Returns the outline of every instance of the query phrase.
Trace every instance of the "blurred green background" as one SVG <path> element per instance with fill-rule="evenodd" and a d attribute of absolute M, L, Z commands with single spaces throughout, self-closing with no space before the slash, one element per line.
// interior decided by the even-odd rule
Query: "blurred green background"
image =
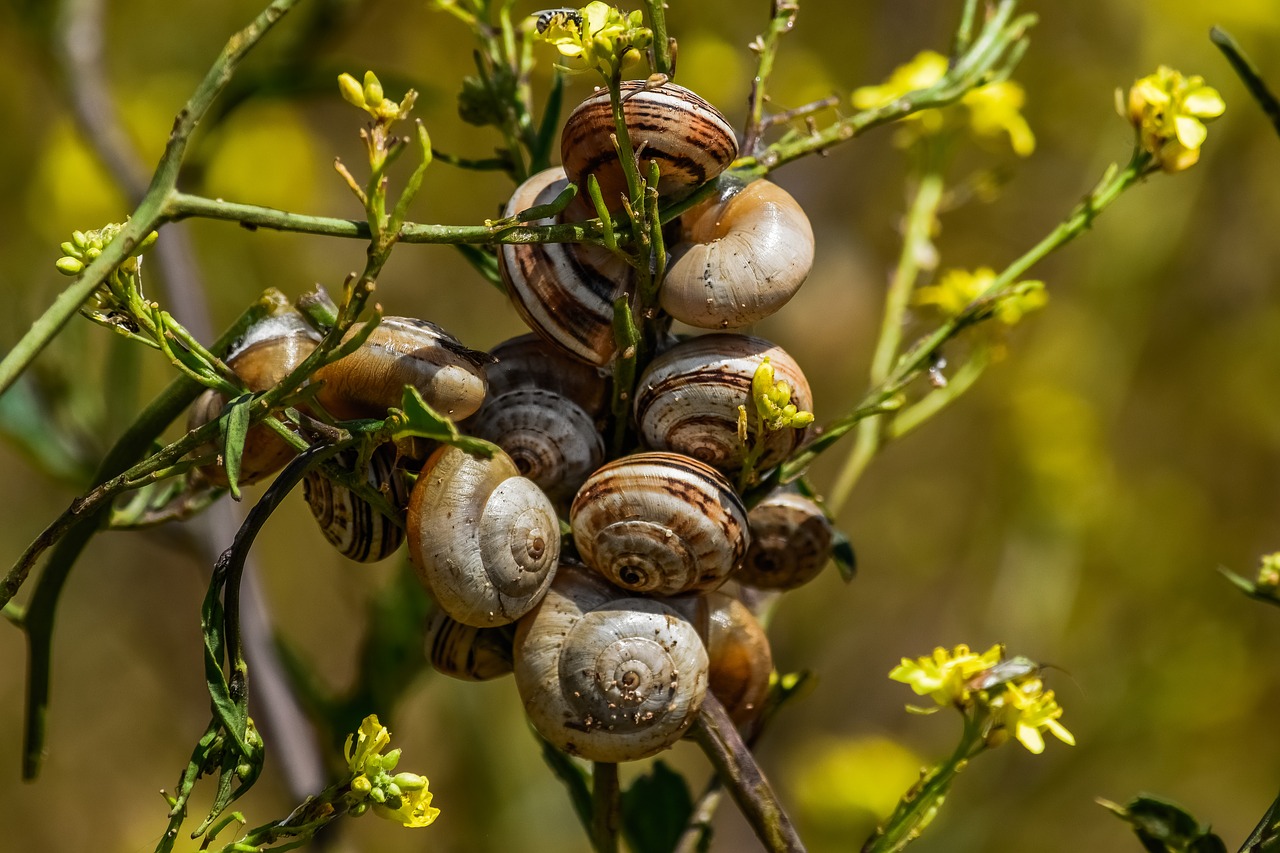
<path fill-rule="evenodd" d="M 1135 188 L 1079 240 L 1032 272 L 1049 285 L 1050 304 L 1016 328 L 1007 354 L 959 404 L 876 459 L 840 520 L 859 552 L 859 577 L 847 587 L 832 571 L 784 599 L 770 633 L 780 670 L 812 669 L 818 686 L 780 718 L 758 753 L 813 850 L 855 850 L 870 827 L 869 809 L 889 807 L 922 763 L 948 752 L 959 729 L 952 716 L 908 717 L 909 691 L 884 677 L 899 658 L 962 642 L 981 649 L 996 641 L 1044 662 L 1078 746 L 1051 743 L 1038 758 L 1012 744 L 972 764 L 918 851 L 1138 850 L 1127 829 L 1092 802 L 1151 790 L 1181 802 L 1238 846 L 1277 791 L 1280 613 L 1242 598 L 1215 569 L 1252 574 L 1260 554 L 1280 549 L 1280 288 L 1280 141 L 1207 38 L 1210 24 L 1226 26 L 1280 87 L 1280 12 L 1272 0 L 1083 0 L 1023 4 L 1041 18 L 1016 78 L 1025 85 L 1036 154 L 1016 164 L 1002 147 L 969 160 L 1012 171 L 996 199 L 948 212 L 938 239 L 943 267 L 1003 266 L 1048 232 L 1112 161 L 1128 159 L 1132 131 L 1114 114 L 1113 91 L 1164 64 L 1205 77 L 1228 101 L 1194 169 Z M 47 763 L 36 785 L 18 781 L 25 645 L 18 631 L 0 625 L 0 789 L 4 850 L 150 851 L 165 823 L 159 788 L 172 787 L 207 719 L 198 618 L 207 567 L 184 553 L 182 538 L 162 532 L 100 536 L 65 590 L 57 633 Z M 456 120 L 455 91 L 472 66 L 469 38 L 458 23 L 418 2 L 306 2 L 252 54 L 240 77 L 251 93 L 289 49 L 306 53 L 308 73 L 253 97 L 198 135 L 189 191 L 306 212 L 357 218 L 361 212 L 330 167 L 334 155 L 359 166 L 358 114 L 337 98 L 336 73 L 374 68 L 396 97 L 409 82 L 437 148 L 474 157 L 492 150 L 497 136 Z M 427 773 L 443 817 L 427 831 L 366 819 L 336 837 L 331 850 L 587 850 L 565 795 L 543 766 L 510 680 L 474 686 L 426 675 L 388 723 L 410 769 Z M 11 0 L 0 9 L 0 109 L 10 130 L 0 138 L 1 341 L 7 349 L 65 284 L 52 265 L 68 232 L 123 218 L 129 206 L 75 130 L 57 57 L 64 4 Z M 845 411 L 862 393 L 904 204 L 905 160 L 882 129 L 774 174 L 808 211 L 817 233 L 817 267 L 792 304 L 755 330 L 785 346 L 808 371 L 820 423 Z M 106 9 L 105 82 L 145 163 L 155 163 L 178 109 L 227 37 L 259 11 L 257 0 L 194 5 L 122 0 Z M 352 678 L 368 600 L 394 576 L 394 564 L 350 565 L 323 543 L 298 495 L 274 517 L 255 551 L 278 628 L 336 690 Z M 946 51 L 961 2 L 806 0 L 778 59 L 773 102 L 783 108 L 876 81 L 926 47 Z M 363 262 L 363 244 L 196 222 L 186 225 L 219 329 L 267 285 L 294 296 L 320 281 L 333 289 Z M 45 387 L 61 398 L 69 454 L 91 460 L 168 377 L 160 358 L 121 349 L 105 331 L 79 320 L 36 363 Z M 402 246 L 378 284 L 384 308 L 437 321 L 473 348 L 487 348 L 522 330 L 516 314 L 447 247 Z M 747 44 L 763 26 L 768 3 L 671 1 L 669 22 L 680 43 L 680 79 L 742 125 L 751 69 Z M 51 473 L 13 445 L 0 446 L 0 477 L 8 483 L 0 542 L 5 564 L 76 494 L 77 466 Z M 512 188 L 504 177 L 435 164 L 410 216 L 420 222 L 471 224 L 493 215 Z M 275 753 L 260 784 L 239 806 L 254 825 L 289 811 Z M 732 806 L 720 810 L 715 850 L 757 849 Z M 697 750 L 683 743 L 667 756 L 699 785 L 708 772 Z M 136 356 L 136 383 L 103 383 L 104 362 Z M 847 447 L 839 446 L 814 468 L 815 482 L 828 485 Z M 339 16 L 322 39 L 302 35 L 317 11 Z M 570 104 L 588 90 L 573 80 Z"/>

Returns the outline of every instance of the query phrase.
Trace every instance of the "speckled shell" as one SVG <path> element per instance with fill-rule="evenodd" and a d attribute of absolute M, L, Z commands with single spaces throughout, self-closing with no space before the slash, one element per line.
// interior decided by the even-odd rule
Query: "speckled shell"
<path fill-rule="evenodd" d="M 831 559 L 834 533 L 832 525 L 815 501 L 795 493 L 782 492 L 771 495 L 751 509 L 748 515 L 752 539 L 742 566 L 736 577 L 739 582 L 766 589 L 790 589 L 803 585 L 817 576 Z"/>
<path fill-rule="evenodd" d="M 734 129 L 715 107 L 688 89 L 669 83 L 655 89 L 645 89 L 645 81 L 624 81 L 621 85 L 623 112 L 632 146 L 639 156 L 641 175 L 647 174 L 648 163 L 655 160 L 660 167 L 659 195 L 676 199 L 720 174 L 737 157 L 738 149 Z M 621 198 L 626 194 L 626 180 L 609 135 L 616 132 L 608 89 L 600 89 L 580 103 L 567 120 L 562 136 L 562 161 L 569 178 L 585 192 L 587 175 L 595 174 L 607 207 L 615 212 L 622 208 Z"/>
<path fill-rule="evenodd" d="M 667 604 L 648 598 L 619 598 L 619 592 L 597 577 L 563 566 L 542 604 L 518 623 L 514 650 L 516 684 L 530 721 L 541 735 L 562 751 L 593 761 L 612 762 L 638 760 L 661 752 L 681 737 L 694 720 L 707 690 L 708 657 L 692 624 Z"/>
<path fill-rule="evenodd" d="M 527 325 L 542 338 L 576 359 L 597 366 L 608 365 L 616 351 L 612 326 L 613 305 L 616 300 L 634 287 L 634 272 L 624 261 L 603 249 L 564 243 L 503 244 L 499 254 L 501 272 L 509 298 Z M 505 209 L 504 216 L 512 216 L 533 206 L 550 203 L 567 185 L 563 169 L 556 167 L 534 175 L 518 188 Z M 548 218 L 531 221 L 535 225 L 551 225 L 555 220 Z"/>
<path fill-rule="evenodd" d="M 681 239 L 672 249 L 672 261 L 659 294 L 661 307 L 671 316 L 687 324 L 706 329 L 740 328 L 754 323 L 776 312 L 797 292 L 812 268 L 814 257 L 814 236 L 808 218 L 795 200 L 786 191 L 767 180 L 755 181 L 728 198 L 707 200 L 681 216 Z"/>
<path fill-rule="evenodd" d="M 459 420 L 472 414 L 480 407 L 485 395 L 484 365 L 488 355 L 467 348 L 435 324 L 415 318 L 389 317 L 384 318 L 357 351 L 318 370 L 313 377 L 326 383 L 317 394 L 317 399 L 331 415 L 339 419 L 384 418 L 389 407 L 400 407 L 405 384 L 415 386 L 429 406 L 454 420 Z M 361 331 L 364 323 L 356 323 L 343 339 L 349 339 Z"/>
<path fill-rule="evenodd" d="M 437 609 L 428 622 L 425 641 L 427 657 L 435 670 L 443 674 L 465 681 L 484 681 L 510 674 L 513 670 L 512 648 L 514 629 L 511 625 L 495 628 L 479 628 L 461 623 Z"/>
<path fill-rule="evenodd" d="M 670 595 L 718 587 L 740 563 L 749 541 L 745 507 L 723 475 L 692 458 L 672 453 L 640 453 L 607 463 L 589 478 L 575 498 L 569 515 L 575 543 L 583 562 L 625 590 L 656 595 Z"/>
<path fill-rule="evenodd" d="M 404 539 L 403 514 L 396 520 L 389 518 L 349 489 L 333 481 L 320 470 L 309 471 L 303 482 L 304 497 L 325 538 L 343 555 L 358 562 L 377 562 L 396 552 Z M 395 454 L 392 445 L 382 445 L 370 456 L 365 469 L 367 483 L 381 490 L 392 505 L 403 510 L 407 503 L 408 492 L 402 472 L 394 468 Z M 358 463 L 358 453 L 354 449 L 340 454 L 335 461 L 350 471 Z"/>
<path fill-rule="evenodd" d="M 790 384 L 793 402 L 799 410 L 812 411 L 813 402 L 808 383 L 796 362 L 781 348 L 764 339 L 727 333 L 706 335 L 681 342 L 651 362 L 640 378 L 635 401 L 635 414 L 640 435 L 647 446 L 689 455 L 731 476 L 741 469 L 744 459 L 744 448 L 738 437 L 738 406 L 747 406 L 749 429 L 753 438 L 755 427 L 751 389 L 752 378 L 764 357 L 768 355 L 777 380 Z M 809 429 L 786 429 L 767 433 L 764 452 L 756 464 L 761 471 L 779 463 L 804 441 Z"/>
<path fill-rule="evenodd" d="M 512 622 L 532 608 L 543 595 L 555 571 L 560 549 L 559 522 L 548 498 L 529 480 L 520 476 L 514 462 L 500 451 L 490 458 L 476 457 L 448 444 L 435 451 L 423 466 L 409 501 L 407 530 L 411 559 L 424 586 L 443 610 L 462 623 L 479 627 L 494 627 Z"/>

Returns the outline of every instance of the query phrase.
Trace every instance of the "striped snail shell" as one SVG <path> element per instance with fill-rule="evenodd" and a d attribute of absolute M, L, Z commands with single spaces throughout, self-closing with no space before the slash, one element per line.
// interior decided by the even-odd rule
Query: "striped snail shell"
<path fill-rule="evenodd" d="M 538 335 L 572 357 L 599 367 L 608 364 L 616 350 L 612 321 L 615 301 L 633 288 L 634 272 L 622 259 L 602 248 L 568 243 L 503 244 L 499 255 L 500 268 L 509 298 L 527 325 Z M 548 204 L 568 185 L 563 168 L 555 167 L 532 176 L 515 191 L 503 214 L 509 218 L 535 205 Z M 552 217 L 533 221 L 532 225 L 550 225 Z"/>
<path fill-rule="evenodd" d="M 667 604 L 651 598 L 619 598 L 619 592 L 597 576 L 562 566 L 550 591 L 537 608 L 518 623 L 514 651 L 516 684 L 530 721 L 541 736 L 566 753 L 594 761 L 617 762 L 642 759 L 658 753 L 678 740 L 693 722 L 707 690 L 707 655 L 692 624 Z"/>
<path fill-rule="evenodd" d="M 312 378 L 326 382 L 315 398 L 332 415 L 339 420 L 385 417 L 388 408 L 401 406 L 404 385 L 415 386 L 429 406 L 454 420 L 465 418 L 479 409 L 485 394 L 484 366 L 488 355 L 467 348 L 437 325 L 421 319 L 385 316 L 358 350 L 317 370 Z M 348 331 L 343 340 L 349 340 L 365 326 L 357 322 Z"/>
<path fill-rule="evenodd" d="M 440 607 L 458 621 L 481 628 L 511 623 L 532 608 L 544 593 L 554 573 L 560 550 L 559 522 L 550 501 L 538 487 L 520 475 L 513 461 L 500 450 L 487 459 L 445 444 L 432 454 L 424 465 L 409 499 L 407 530 L 411 558 L 422 583 Z"/>
<path fill-rule="evenodd" d="M 377 562 L 391 555 L 398 549 L 404 538 L 404 531 L 400 519 L 389 518 L 364 499 L 318 470 L 309 471 L 303 482 L 304 497 L 325 538 L 343 555 L 357 562 Z M 395 468 L 395 450 L 391 444 L 383 444 L 375 450 L 366 462 L 365 475 L 368 483 L 382 492 L 393 506 L 403 509 L 407 503 L 407 489 L 402 473 Z M 353 448 L 338 454 L 334 461 L 348 470 L 353 470 L 358 463 L 359 451 Z"/>
<path fill-rule="evenodd" d="M 785 351 L 765 339 L 723 332 L 685 340 L 653 360 L 642 375 L 636 392 L 635 415 L 640 434 L 648 446 L 691 456 L 725 473 L 734 474 L 743 466 L 745 449 L 738 435 L 738 406 L 747 406 L 749 433 L 755 441 L 755 423 L 751 387 L 755 372 L 767 355 L 777 380 L 789 383 L 793 403 L 801 410 L 812 410 L 812 396 L 806 379 L 797 364 Z M 808 430 L 787 428 L 766 433 L 764 449 L 756 464 L 759 469 L 769 468 L 785 459 L 805 438 Z"/>
<path fill-rule="evenodd" d="M 498 346 L 491 353 L 498 360 L 486 370 L 490 392 L 479 412 L 464 427 L 469 434 L 497 443 L 512 458 L 520 472 L 544 490 L 555 505 L 566 506 L 588 475 L 602 464 L 606 450 L 597 419 L 606 406 L 606 382 L 594 368 L 565 356 L 530 334 Z"/>
<path fill-rule="evenodd" d="M 770 645 L 763 627 L 747 605 L 727 591 L 732 583 L 701 596 L 672 599 L 668 602 L 693 622 L 705 646 L 709 662 L 709 689 L 723 705 L 734 723 L 740 726 L 753 720 L 759 713 L 767 696 L 773 667 Z"/>
<path fill-rule="evenodd" d="M 723 582 L 742 560 L 749 539 L 745 507 L 724 476 L 695 459 L 672 453 L 639 453 L 612 461 L 593 473 L 575 497 L 569 516 L 575 543 L 584 562 L 623 589 L 656 595 L 673 595 L 688 591 L 711 589 Z"/>
<path fill-rule="evenodd" d="M 736 578 L 741 583 L 768 589 L 790 589 L 803 585 L 817 576 L 831 559 L 834 534 L 833 526 L 819 505 L 811 499 L 792 492 L 776 492 L 752 508 L 748 515 L 752 541 Z"/>
<path fill-rule="evenodd" d="M 791 195 L 771 181 L 756 180 L 730 196 L 710 199 L 687 211 L 681 219 L 681 237 L 672 250 L 672 262 L 658 295 L 662 308 L 676 320 L 704 329 L 740 328 L 754 323 L 778 311 L 795 293 L 811 271 L 814 257 L 814 235 L 807 216 Z"/>
<path fill-rule="evenodd" d="M 469 626 L 457 621 L 441 610 L 435 610 L 428 623 L 425 642 L 428 660 L 438 672 L 461 680 L 472 681 L 484 681 L 500 677 L 513 672 L 513 625 L 491 628 Z"/>
<path fill-rule="evenodd" d="M 739 155 L 734 129 L 717 109 L 692 91 L 671 83 L 648 89 L 644 80 L 634 80 L 621 83 L 622 106 L 630 141 L 638 156 L 641 176 L 647 174 L 649 162 L 658 162 L 660 172 L 658 191 L 662 197 L 678 198 L 719 175 Z M 595 174 L 607 208 L 614 213 L 622 209 L 622 198 L 628 194 L 624 173 L 609 135 L 616 132 L 608 89 L 600 89 L 580 103 L 567 119 L 562 135 L 562 162 L 570 180 L 585 192 L 588 175 Z"/>
<path fill-rule="evenodd" d="M 309 355 L 319 342 L 319 336 L 296 311 L 291 309 L 267 317 L 249 327 L 244 336 L 232 347 L 224 361 L 252 392 L 266 391 L 281 381 Z M 256 482 L 278 471 L 296 454 L 295 450 L 268 426 L 258 423 L 247 432 L 238 481 L 243 484 Z M 228 401 L 219 393 L 211 389 L 202 393 L 193 404 L 188 415 L 188 429 L 195 429 L 219 417 Z M 200 468 L 201 475 L 219 487 L 228 483 L 224 467 L 221 463 Z M 200 452 L 212 452 L 210 446 Z"/>

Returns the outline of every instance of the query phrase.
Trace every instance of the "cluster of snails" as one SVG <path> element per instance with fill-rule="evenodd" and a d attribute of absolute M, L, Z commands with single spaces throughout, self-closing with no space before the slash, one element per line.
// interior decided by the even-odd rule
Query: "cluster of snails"
<path fill-rule="evenodd" d="M 760 179 L 694 206 L 672 228 L 671 262 L 658 298 L 664 315 L 715 333 L 662 341 L 631 396 L 630 451 L 611 460 L 604 436 L 611 426 L 614 301 L 635 292 L 634 270 L 603 248 L 573 244 L 515 244 L 502 247 L 499 262 L 511 301 L 534 332 L 477 354 L 426 321 L 386 317 L 360 349 L 317 372 L 317 401 L 333 418 L 379 418 L 413 385 L 429 405 L 502 450 L 487 457 L 442 444 L 423 461 L 410 490 L 408 463 L 420 464 L 405 447 L 382 447 L 365 461 L 367 480 L 406 516 L 392 520 L 319 472 L 308 475 L 303 492 L 327 538 L 352 560 L 374 561 L 392 554 L 406 538 L 412 564 L 438 607 L 428 628 L 427 655 L 438 670 L 464 679 L 488 679 L 512 672 L 532 724 L 547 740 L 568 753 L 603 762 L 644 758 L 667 748 L 688 729 L 709 689 L 740 724 L 760 711 L 772 668 L 768 642 L 746 599 L 750 588 L 787 589 L 811 580 L 830 559 L 834 531 L 819 505 L 796 493 L 777 491 L 748 511 L 732 482 L 746 463 L 738 407 L 751 405 L 752 379 L 766 358 L 800 410 L 813 408 L 808 383 L 793 359 L 769 341 L 733 332 L 779 310 L 806 278 L 813 258 L 813 232 L 797 203 L 781 188 Z M 738 154 L 734 131 L 715 108 L 681 86 L 623 83 L 624 115 L 642 166 L 658 162 L 660 198 L 676 199 L 719 175 Z M 607 90 L 588 97 L 569 118 L 562 137 L 562 166 L 534 176 L 516 190 L 505 211 L 509 217 L 557 197 L 569 181 L 583 188 L 594 174 L 608 206 L 625 194 L 625 182 L 608 134 L 614 129 Z M 304 358 L 319 337 L 298 315 L 284 315 L 251 332 L 227 360 L 252 391 L 269 387 Z M 247 443 L 242 480 L 265 477 L 289 459 L 290 448 L 268 431 Z M 748 438 L 760 445 L 751 462 L 763 470 L 785 459 L 805 438 L 804 429 L 754 432 Z M 225 402 L 211 396 L 192 409 L 192 425 L 216 416 Z M 271 452 L 250 461 L 250 444 Z M 353 454 L 338 461 L 349 469 L 361 461 Z M 573 532 L 561 543 L 561 517 Z M 217 484 L 220 474 L 214 465 L 204 475 Z M 571 207 L 565 217 L 593 215 Z"/>

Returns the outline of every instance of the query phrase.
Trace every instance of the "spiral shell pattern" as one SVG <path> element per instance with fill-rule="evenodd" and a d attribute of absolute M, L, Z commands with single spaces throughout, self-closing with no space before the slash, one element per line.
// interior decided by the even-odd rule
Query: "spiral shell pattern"
<path fill-rule="evenodd" d="M 814 501 L 796 493 L 782 492 L 771 495 L 751 509 L 748 516 L 752 539 L 742 566 L 736 577 L 741 583 L 765 589 L 790 589 L 803 585 L 816 577 L 831 559 L 834 536 L 833 526 L 822 510 Z"/>
<path fill-rule="evenodd" d="M 613 762 L 636 760 L 656 754 L 677 741 L 693 721 L 707 690 L 707 655 L 692 624 L 666 604 L 654 599 L 616 598 L 617 592 L 597 577 L 562 568 L 551 590 L 535 611 L 518 623 L 515 646 L 515 680 L 529 719 L 541 735 L 564 752 L 594 761 Z"/>
<path fill-rule="evenodd" d="M 536 604 L 552 579 L 559 556 L 559 522 L 548 498 L 532 481 L 520 476 L 514 462 L 500 451 L 490 458 L 476 457 L 448 444 L 438 449 L 426 462 L 410 496 L 407 530 L 411 557 L 422 583 L 443 610 L 462 623 L 485 628 L 514 622 Z"/>
<path fill-rule="evenodd" d="M 688 455 L 732 476 L 743 467 L 745 449 L 738 435 L 738 406 L 747 406 L 749 434 L 755 440 L 754 406 L 751 394 L 752 378 L 766 355 L 775 371 L 775 379 L 789 383 L 793 403 L 801 410 L 811 410 L 813 403 L 808 383 L 795 360 L 779 347 L 763 339 L 735 334 L 709 334 L 681 342 L 654 360 L 641 376 L 635 400 L 635 415 L 642 438 L 649 447 Z M 779 463 L 804 441 L 808 430 L 787 428 L 765 434 L 764 450 L 756 465 L 763 470 Z"/>
<path fill-rule="evenodd" d="M 428 659 L 436 671 L 454 678 L 467 681 L 484 681 L 500 677 L 513 671 L 512 647 L 514 631 L 512 627 L 484 628 L 465 625 L 438 609 L 429 620 L 425 640 Z"/>
<path fill-rule="evenodd" d="M 358 562 L 377 562 L 393 554 L 404 540 L 404 531 L 402 525 L 376 509 L 367 501 L 319 471 L 310 471 L 302 482 L 304 497 L 325 538 L 343 555 Z M 407 491 L 402 473 L 394 468 L 394 448 L 390 445 L 382 445 L 370 456 L 365 470 L 367 482 L 376 489 L 381 490 L 393 506 L 403 509 L 407 502 Z M 350 450 L 339 454 L 336 461 L 350 471 L 358 462 L 358 451 Z"/>
<path fill-rule="evenodd" d="M 739 565 L 749 539 L 745 508 L 727 480 L 718 472 L 692 458 L 672 453 L 640 453 L 610 462 L 591 475 L 575 497 L 569 516 L 575 543 L 584 562 L 623 589 L 657 595 L 669 595 L 717 587 Z"/>

